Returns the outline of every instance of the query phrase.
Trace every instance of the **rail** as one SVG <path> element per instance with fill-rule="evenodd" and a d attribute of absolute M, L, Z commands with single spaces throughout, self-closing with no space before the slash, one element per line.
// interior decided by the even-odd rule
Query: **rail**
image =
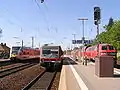
<path fill-rule="evenodd" d="M 18 66 L 4 70 L 0 71 L 0 78 L 2 78 L 6 76 L 19 71 L 25 69 L 34 65 L 36 64 L 34 64 L 28 63 L 30 64 L 26 64 Z"/>
<path fill-rule="evenodd" d="M 45 71 L 41 74 L 40 74 L 27 85 L 21 90 L 29 90 L 27 89 L 31 90 L 35 89 L 39 89 L 42 90 L 40 89 L 44 90 L 42 89 L 46 90 L 50 90 L 52 83 L 55 77 L 57 72 L 49 72 Z"/>

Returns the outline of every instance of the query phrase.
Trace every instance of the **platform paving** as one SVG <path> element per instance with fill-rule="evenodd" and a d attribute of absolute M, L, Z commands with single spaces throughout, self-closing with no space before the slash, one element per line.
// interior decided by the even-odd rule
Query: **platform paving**
<path fill-rule="evenodd" d="M 120 90 L 120 71 L 118 70 L 117 69 L 117 74 L 115 71 L 114 76 L 115 77 L 99 77 L 95 75 L 95 66 L 93 64 L 89 63 L 88 64 L 87 66 L 82 65 L 82 63 L 77 62 L 71 59 L 68 59 L 68 58 L 64 60 L 65 64 L 62 69 L 64 68 L 64 75 L 63 73 L 64 78 L 61 75 L 61 79 L 64 79 L 64 83 L 63 88 L 64 88 L 65 85 L 65 89 L 64 90 Z M 74 68 L 75 72 L 73 72 L 72 68 L 71 70 L 71 65 Z M 60 84 L 59 84 L 59 87 L 63 86 Z M 59 90 L 63 90 L 64 89 L 60 89 L 60 87 Z M 116 69 L 113 70 L 116 71 Z M 70 64 L 71 63 L 73 64 Z M 62 75 L 62 72 L 61 73 Z M 76 73 L 78 74 L 75 74 Z"/>

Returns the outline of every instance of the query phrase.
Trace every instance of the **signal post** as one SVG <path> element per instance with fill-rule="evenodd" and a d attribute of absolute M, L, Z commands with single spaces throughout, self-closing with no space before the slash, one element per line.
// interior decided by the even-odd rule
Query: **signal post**
<path fill-rule="evenodd" d="M 97 37 L 99 34 L 99 26 L 101 17 L 100 12 L 100 10 L 101 12 L 100 7 L 94 7 L 94 24 L 97 25 Z M 98 58 L 99 56 L 99 38 L 97 42 L 98 44 L 98 49 L 97 47 L 98 54 Z"/>

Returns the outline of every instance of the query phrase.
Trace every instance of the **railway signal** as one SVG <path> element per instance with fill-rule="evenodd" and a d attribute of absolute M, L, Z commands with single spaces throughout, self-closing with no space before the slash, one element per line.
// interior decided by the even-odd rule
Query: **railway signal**
<path fill-rule="evenodd" d="M 101 12 L 100 7 L 94 7 L 94 24 L 97 25 L 97 37 L 99 34 L 99 27 L 101 16 Z M 98 57 L 99 55 L 99 40 L 97 41 L 98 45 L 97 52 L 98 50 Z"/>
<path fill-rule="evenodd" d="M 96 25 L 100 24 L 101 14 L 101 12 L 100 7 L 94 7 L 94 24 Z"/>
<path fill-rule="evenodd" d="M 100 15 L 100 8 L 98 7 L 94 7 L 94 20 L 100 20 L 101 16 Z"/>
<path fill-rule="evenodd" d="M 41 3 L 45 2 L 43 1 L 45 0 L 41 0 Z"/>

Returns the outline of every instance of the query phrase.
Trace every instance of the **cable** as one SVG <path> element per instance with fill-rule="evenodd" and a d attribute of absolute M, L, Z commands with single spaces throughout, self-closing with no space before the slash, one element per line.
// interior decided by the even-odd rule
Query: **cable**
<path fill-rule="evenodd" d="M 38 0 L 34 0 L 36 4 L 41 12 L 43 16 L 44 20 L 46 23 L 48 27 L 48 32 L 49 30 L 49 22 L 47 20 L 45 15 L 42 11 L 40 6 L 37 1 Z"/>
<path fill-rule="evenodd" d="M 43 5 L 44 5 L 47 11 L 49 11 L 47 6 L 45 2 Z"/>

